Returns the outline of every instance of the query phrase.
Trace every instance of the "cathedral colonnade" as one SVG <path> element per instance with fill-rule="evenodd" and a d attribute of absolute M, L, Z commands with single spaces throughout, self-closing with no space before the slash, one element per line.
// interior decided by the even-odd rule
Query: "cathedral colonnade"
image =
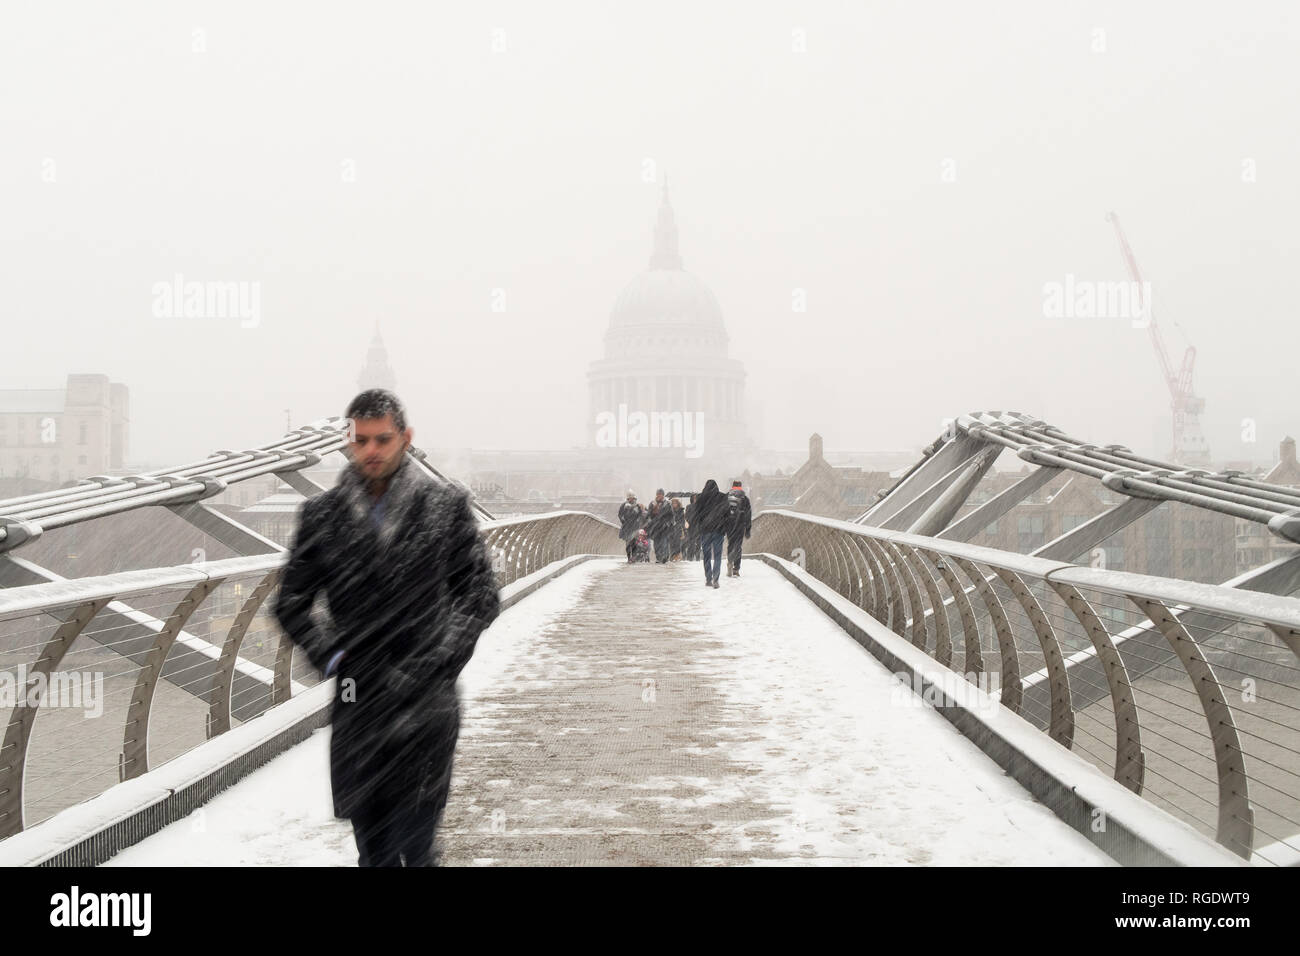
<path fill-rule="evenodd" d="M 703 376 L 676 374 L 660 375 L 646 373 L 597 380 L 592 383 L 593 415 L 603 411 L 616 413 L 621 404 L 627 406 L 628 411 L 703 413 L 709 418 L 733 422 L 742 419 L 743 381 L 720 376 Z"/>
<path fill-rule="evenodd" d="M 633 277 L 623 288 L 611 308 L 602 357 L 590 363 L 587 377 L 589 414 L 586 429 L 588 443 L 603 465 L 637 486 L 698 487 L 705 476 L 741 473 L 748 444 L 745 422 L 744 364 L 728 355 L 728 335 L 719 301 L 703 280 L 685 270 L 678 248 L 677 226 L 665 183 L 655 228 L 653 250 L 647 270 Z M 666 435 L 654 413 L 683 416 Z M 637 412 L 653 418 L 653 424 L 632 418 Z"/>

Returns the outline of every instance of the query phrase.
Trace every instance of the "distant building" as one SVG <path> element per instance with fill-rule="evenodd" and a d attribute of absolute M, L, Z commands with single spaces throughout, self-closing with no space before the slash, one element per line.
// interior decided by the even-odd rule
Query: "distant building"
<path fill-rule="evenodd" d="M 1285 557 L 1293 556 L 1300 550 L 1300 546 L 1288 542 L 1269 531 L 1265 525 L 1242 519 L 1236 519 L 1236 571 L 1241 573 Z M 1287 436 L 1279 444 L 1279 462 L 1270 470 L 1261 476 L 1261 481 L 1300 489 L 1300 465 L 1297 461 L 1297 447 L 1295 438 Z"/>
<path fill-rule="evenodd" d="M 127 387 L 101 374 L 68 374 L 64 389 L 0 390 L 0 494 L 22 494 L 14 488 L 24 484 L 30 492 L 95 475 L 119 473 L 125 468 L 129 436 L 129 396 Z"/>
<path fill-rule="evenodd" d="M 1287 436 L 1279 443 L 1279 462 L 1265 474 L 1263 480 L 1269 483 L 1278 484 L 1300 488 L 1300 465 L 1297 461 L 1297 442 L 1292 436 Z"/>
<path fill-rule="evenodd" d="M 708 477 L 726 483 L 741 473 L 754 452 L 745 421 L 745 373 L 742 363 L 728 356 L 729 339 L 718 300 L 705 282 L 685 270 L 678 249 L 677 227 L 665 182 L 648 269 L 632 278 L 616 299 L 610 311 L 602 357 L 590 363 L 587 377 L 588 407 L 584 445 L 569 449 L 429 449 L 448 471 L 464 477 L 490 512 L 508 514 L 546 510 L 542 505 L 571 507 L 613 517 L 630 486 L 646 502 L 659 486 L 670 492 L 699 491 Z"/>
<path fill-rule="evenodd" d="M 776 508 L 848 520 L 856 518 L 866 510 L 876 492 L 893 484 L 889 472 L 867 471 L 857 467 L 832 465 L 824 458 L 822 437 L 815 433 L 810 437 L 808 460 L 789 475 L 778 473 L 770 475 L 745 471 L 740 477 L 756 513 L 764 509 Z M 719 476 L 719 482 L 724 492 L 735 476 Z"/>
<path fill-rule="evenodd" d="M 1222 583 L 1236 574 L 1233 518 L 1176 502 L 1166 503 L 1107 538 L 1088 552 L 1068 558 L 1082 564 L 1208 583 Z M 1028 554 L 1128 499 L 1096 482 L 1066 471 L 1044 485 L 1009 512 L 987 526 L 970 543 Z M 992 472 L 980 483 L 957 517 L 963 516 L 1029 474 L 1031 470 L 1027 465 L 1019 472 Z M 1127 608 L 1113 614 L 1116 620 L 1127 619 Z"/>
<path fill-rule="evenodd" d="M 380 388 L 396 392 L 396 375 L 388 360 L 388 354 L 380 333 L 378 321 L 376 322 L 373 336 L 367 352 L 366 362 L 357 379 L 358 390 L 363 391 L 374 388 Z"/>
<path fill-rule="evenodd" d="M 665 181 L 648 270 L 634 277 L 621 292 L 611 309 L 602 358 L 591 363 L 588 374 L 589 415 L 585 432 L 598 469 L 621 473 L 626 481 L 652 490 L 658 485 L 670 490 L 699 489 L 708 477 L 739 468 L 751 450 L 745 424 L 744 365 L 728 356 L 728 335 L 717 298 L 706 284 L 685 269 L 678 248 L 678 232 Z"/>

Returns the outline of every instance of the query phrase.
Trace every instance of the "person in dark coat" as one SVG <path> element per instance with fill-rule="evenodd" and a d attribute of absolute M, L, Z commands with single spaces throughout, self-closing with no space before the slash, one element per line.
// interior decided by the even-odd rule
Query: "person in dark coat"
<path fill-rule="evenodd" d="M 644 510 L 637 502 L 635 494 L 629 489 L 626 501 L 620 507 L 618 513 L 620 524 L 619 538 L 626 542 L 626 551 L 629 563 L 634 560 L 633 554 L 636 535 L 638 531 L 644 524 Z"/>
<path fill-rule="evenodd" d="M 700 548 L 698 524 L 694 516 L 697 494 L 691 493 L 689 503 L 685 509 L 686 534 L 685 549 L 685 560 L 690 561 L 698 560 L 700 556 Z"/>
<path fill-rule="evenodd" d="M 674 525 L 671 538 L 672 560 L 676 561 L 681 560 L 685 531 L 685 513 L 679 498 L 673 498 L 671 502 Z"/>
<path fill-rule="evenodd" d="M 664 496 L 664 490 L 661 488 L 656 490 L 656 496 L 646 510 L 646 525 L 648 533 L 654 544 L 655 559 L 657 563 L 668 563 L 672 552 L 672 536 L 675 524 L 670 503 Z"/>
<path fill-rule="evenodd" d="M 728 568 L 728 576 L 738 576 L 744 540 L 751 536 L 752 522 L 752 511 L 750 502 L 742 487 L 742 482 L 738 479 L 733 482 L 727 498 L 728 506 L 728 518 L 726 531 Z"/>
<path fill-rule="evenodd" d="M 715 479 L 708 479 L 695 504 L 695 521 L 698 525 L 707 585 L 716 588 L 720 586 L 718 580 L 721 565 L 723 541 L 727 518 L 727 497 L 720 492 Z"/>
<path fill-rule="evenodd" d="M 401 404 L 393 393 L 374 388 L 358 395 L 349 406 L 349 462 L 335 487 L 305 501 L 273 611 L 288 637 L 323 674 L 338 676 L 331 716 L 330 767 L 335 817 L 352 819 L 361 866 L 435 865 L 434 834 L 447 800 L 461 714 L 455 681 L 473 653 L 479 635 L 499 613 L 499 587 L 466 490 L 434 479 L 407 451 L 412 435 Z M 324 623 L 312 619 L 312 603 L 318 591 L 325 591 L 329 613 Z"/>

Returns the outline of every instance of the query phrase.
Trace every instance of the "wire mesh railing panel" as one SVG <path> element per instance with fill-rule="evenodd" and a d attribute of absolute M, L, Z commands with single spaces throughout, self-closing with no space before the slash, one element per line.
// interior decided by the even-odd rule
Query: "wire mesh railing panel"
<path fill-rule="evenodd" d="M 961 676 L 994 693 L 1028 723 L 1135 792 L 1237 854 L 1261 864 L 1281 864 L 1300 851 L 1300 600 L 1184 581 L 1096 569 L 774 509 L 755 520 L 755 547 L 788 559 L 846 595 L 882 623 Z M 862 554 L 867 573 L 847 587 L 834 554 Z M 910 629 L 917 615 L 925 618 L 920 631 Z M 948 652 L 940 635 L 945 629 L 952 644 Z"/>
<path fill-rule="evenodd" d="M 168 588 L 132 595 L 129 601 L 111 602 L 96 614 L 61 653 L 47 644 L 40 653 L 47 655 L 46 692 L 33 707 L 33 723 L 26 744 L 24 790 L 27 826 L 98 794 L 121 780 L 121 756 L 124 725 L 142 664 L 163 623 L 187 589 Z M 55 616 L 44 615 L 51 640 L 60 626 Z"/>
<path fill-rule="evenodd" d="M 178 757 L 321 681 L 319 673 L 288 643 L 273 613 L 279 574 L 288 555 L 279 553 L 0 590 L 0 814 L 0 839 Z M 614 524 L 583 512 L 558 513 L 484 522 L 479 526 L 492 557 L 499 587 L 509 584 L 557 559 L 579 554 L 618 554 L 624 551 Z"/>

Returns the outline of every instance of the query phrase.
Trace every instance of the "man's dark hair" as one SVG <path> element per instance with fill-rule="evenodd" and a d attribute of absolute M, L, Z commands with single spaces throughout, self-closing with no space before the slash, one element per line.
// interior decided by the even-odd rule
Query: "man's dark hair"
<path fill-rule="evenodd" d="M 396 395 L 387 389 L 374 388 L 362 392 L 355 397 L 348 406 L 345 417 L 351 419 L 374 419 L 391 415 L 396 429 L 400 432 L 407 428 L 404 407 Z"/>

